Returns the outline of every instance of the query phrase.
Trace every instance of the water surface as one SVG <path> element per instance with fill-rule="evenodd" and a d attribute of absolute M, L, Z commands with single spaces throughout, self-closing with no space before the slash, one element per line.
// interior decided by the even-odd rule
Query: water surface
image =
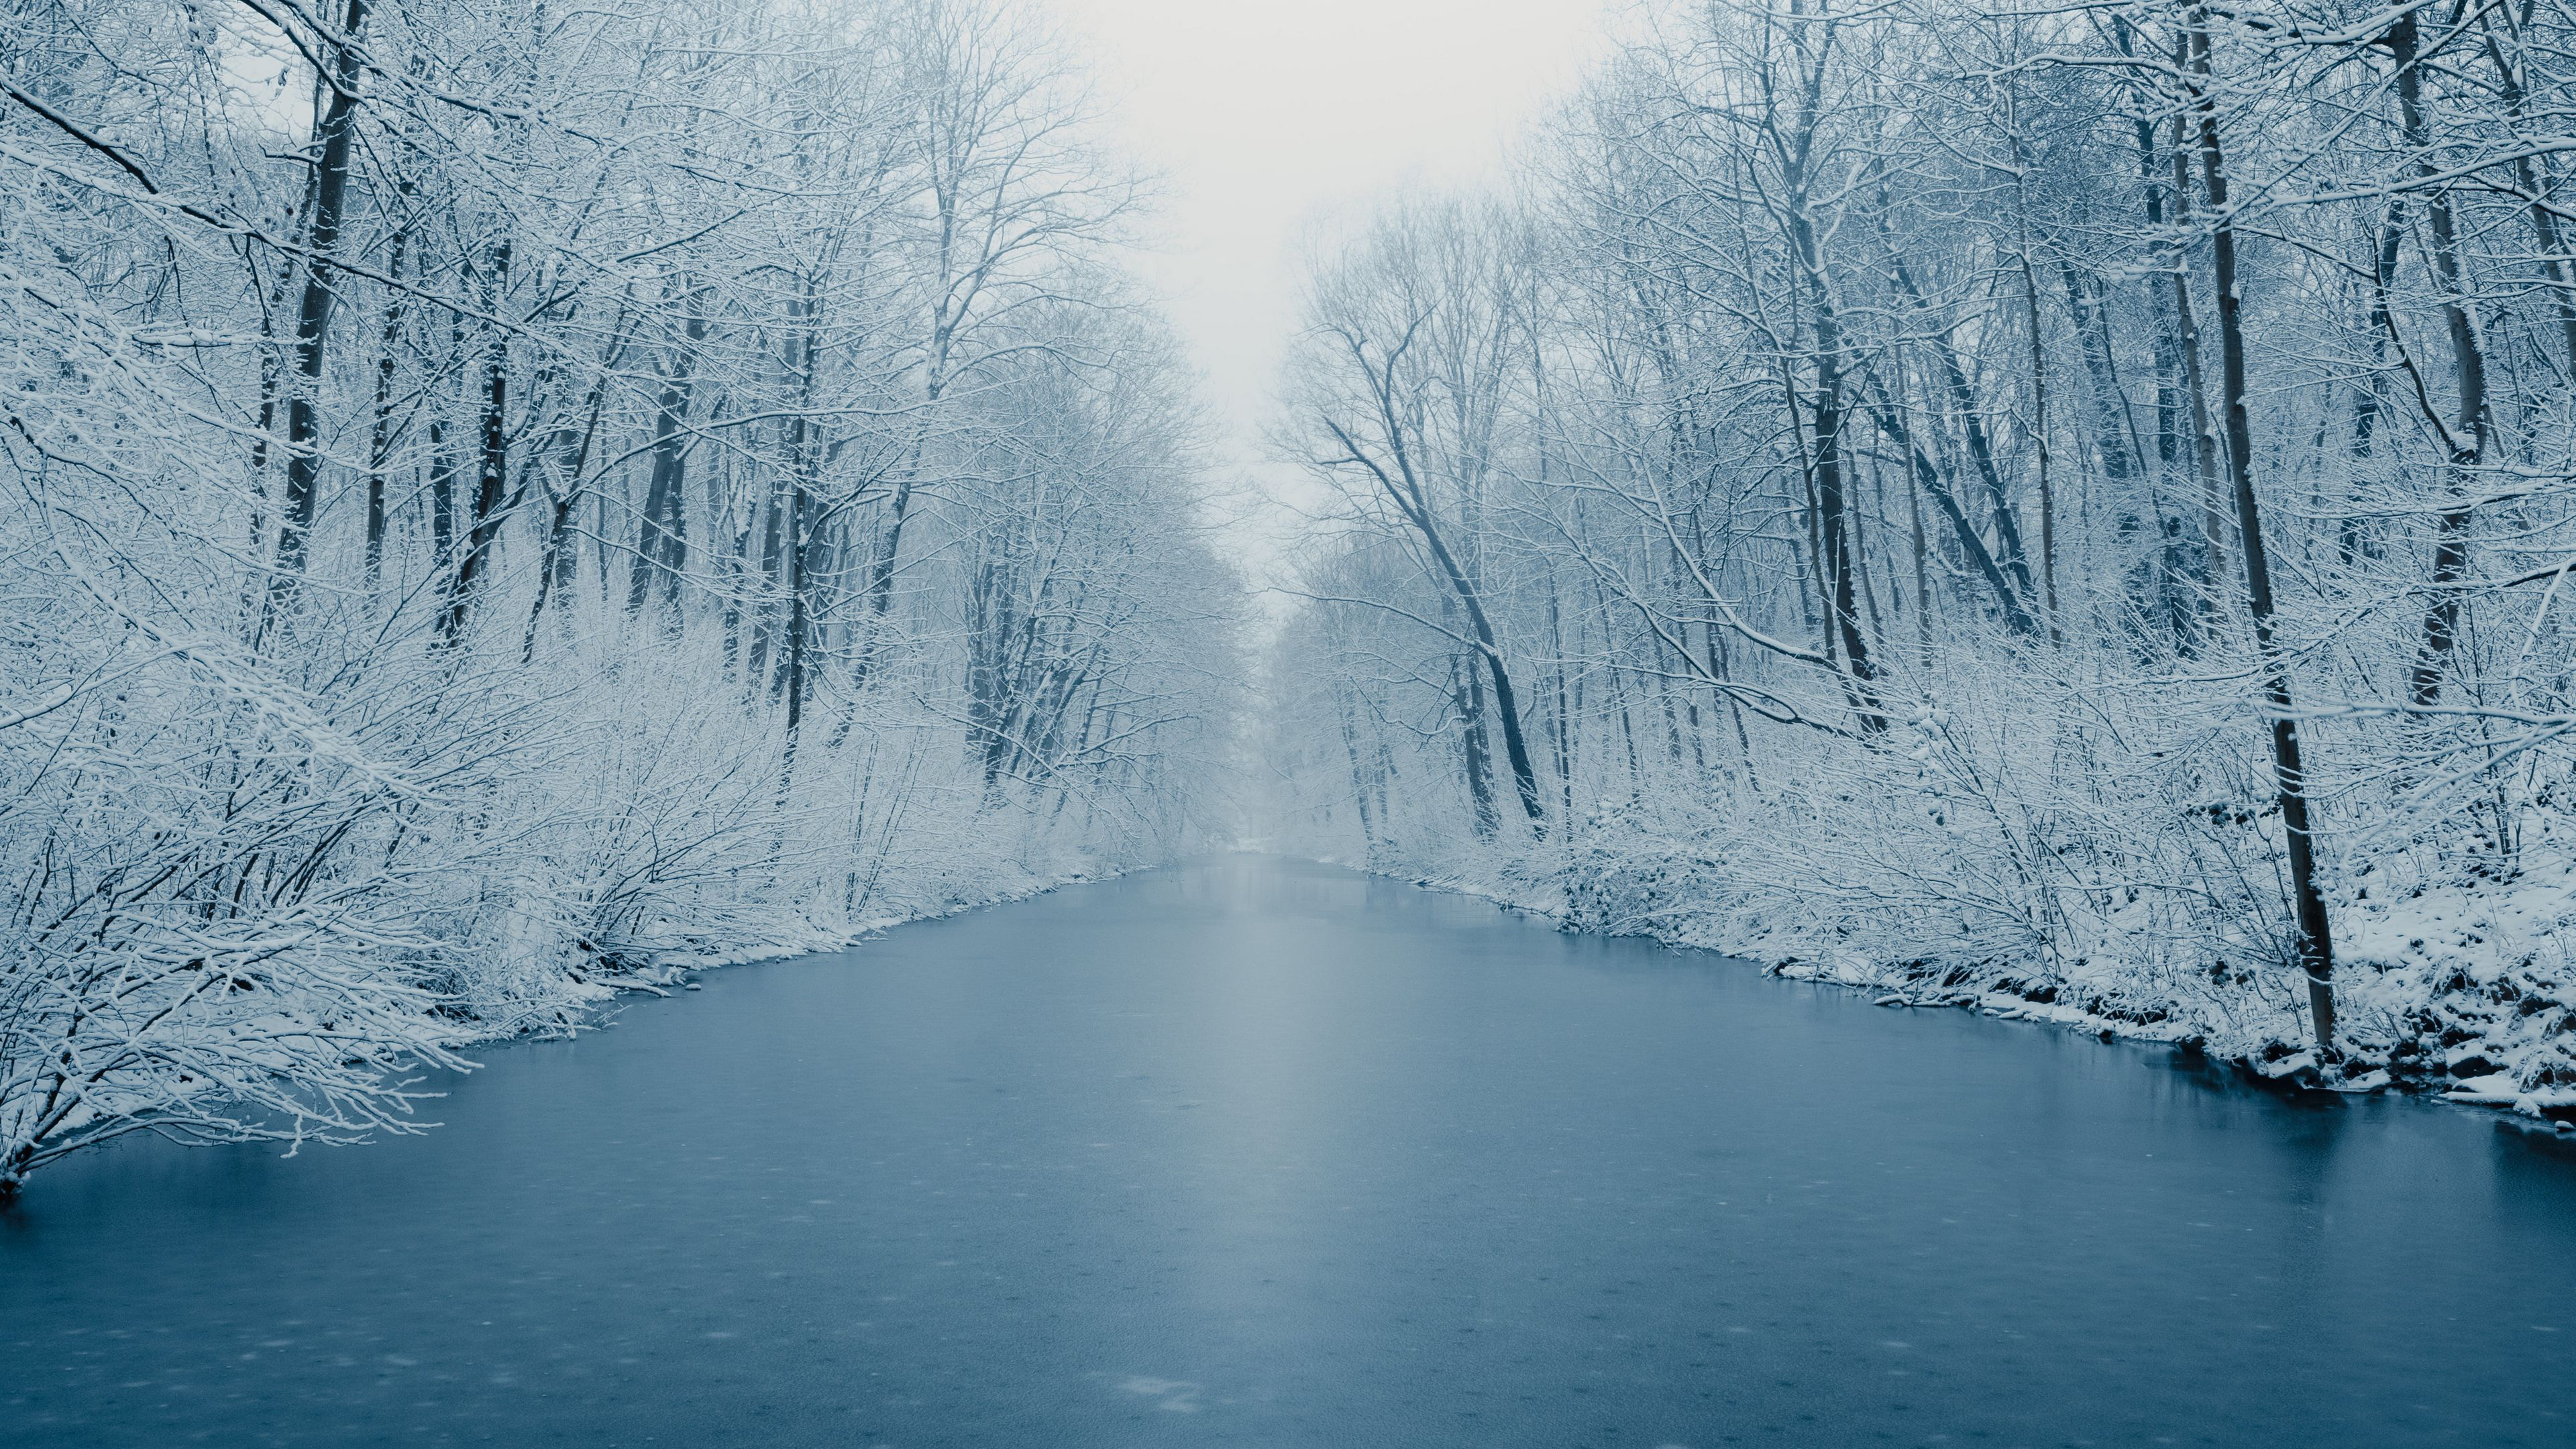
<path fill-rule="evenodd" d="M 424 1136 L 340 1153 L 121 1145 L 47 1171 L 0 1223 L 0 1441 L 13 1445 L 1432 1445 L 2570 1445 L 2576 1435 L 2576 1153 L 2464 1111 L 2404 1101 L 2299 1103 L 2206 1079 L 2149 1050 L 1951 1012 L 1905 1013 L 1644 943 L 1567 937 L 1480 903 L 1317 867 L 1237 855 L 898 930 L 853 952 L 709 973 L 703 992 L 629 1006 L 613 1031 L 487 1050 Z"/>

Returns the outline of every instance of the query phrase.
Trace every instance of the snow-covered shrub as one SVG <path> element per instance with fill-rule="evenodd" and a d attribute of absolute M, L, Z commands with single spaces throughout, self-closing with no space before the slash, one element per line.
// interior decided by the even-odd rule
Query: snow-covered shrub
<path fill-rule="evenodd" d="M 414 1126 L 414 1093 L 477 1039 L 576 1028 L 606 994 L 699 963 L 838 943 L 876 925 L 1160 859 L 1209 836 L 1233 700 L 1235 591 L 1202 532 L 1197 432 L 1176 350 L 1135 296 L 1116 255 L 1136 181 L 1085 140 L 1087 108 L 1043 33 L 983 4 L 672 7 L 658 0 L 538 17 L 511 4 L 226 10 L 149 0 L 64 0 L 0 17 L 10 99 L 0 103 L 0 1197 L 61 1153 L 137 1130 L 193 1140 L 335 1141 Z"/>

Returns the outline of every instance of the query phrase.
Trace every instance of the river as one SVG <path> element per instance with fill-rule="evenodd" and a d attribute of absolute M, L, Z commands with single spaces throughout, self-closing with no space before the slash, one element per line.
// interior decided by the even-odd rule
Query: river
<path fill-rule="evenodd" d="M 2576 1441 L 2576 1150 L 2463 1109 L 2399 1100 L 2293 1100 L 2238 1085 L 2164 1051 L 1950 1012 L 1906 1012 L 1648 943 L 1569 937 L 1481 902 L 1316 866 L 1237 854 L 897 929 L 851 952 L 707 972 L 702 991 L 639 1001 L 579 1040 L 492 1046 L 431 1112 L 439 1131 L 343 1152 L 121 1144 L 41 1174 L 0 1224 L 0 1441 L 27 1449 L 181 1445 L 1327 1445 L 1692 1446 L 1792 1444 L 2538 1446 Z"/>

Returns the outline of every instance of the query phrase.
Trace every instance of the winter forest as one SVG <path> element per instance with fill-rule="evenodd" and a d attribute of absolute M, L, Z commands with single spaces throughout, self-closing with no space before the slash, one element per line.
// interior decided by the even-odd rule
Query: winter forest
<path fill-rule="evenodd" d="M 1569 928 L 1662 935 L 1888 994 L 2201 1044 L 2279 1077 L 2361 1088 L 2411 1082 L 2540 1113 L 2576 1106 L 2568 886 L 2576 246 L 2565 172 L 2576 157 L 2576 12 L 2555 4 L 1844 6 L 1787 2 L 1667 6 L 1534 143 L 1519 187 L 1394 204 L 1315 267 L 1273 442 L 1317 480 L 1322 503 L 1270 679 L 1300 681 L 1254 738 L 1284 775 L 1301 848 L 1453 880 L 1556 913 Z"/>
<path fill-rule="evenodd" d="M 1139 183 L 1091 145 L 1079 83 L 1010 7 L 925 0 L 878 4 L 36 3 L 11 8 L 6 37 L 7 681 L 0 720 L 9 932 L 0 996 L 0 1169 L 12 1177 L 116 1131 L 325 1138 L 407 1126 L 406 1072 L 476 1038 L 560 1029 L 664 957 L 771 951 L 1169 855 L 1203 838 L 1240 674 L 1230 642 L 1240 593 L 1199 526 L 1187 370 L 1118 266 Z"/>
<path fill-rule="evenodd" d="M 1714 947 L 1908 1004 L 1953 1004 L 2194 1045 L 2312 1085 L 2429 1087 L 2533 1114 L 2576 1107 L 2576 777 L 2576 11 L 2563 0 L 1980 6 L 1964 0 L 1674 0 L 1610 13 L 1618 44 L 1483 188 L 1414 188 L 1315 235 L 1250 484 L 1237 475 L 1137 258 L 1154 241 L 1158 186 L 1102 129 L 1104 101 L 1038 5 L 980 0 L 11 0 L 0 16 L 0 1196 L 65 1154 L 124 1134 L 319 1144 L 417 1130 L 422 1076 L 497 1038 L 577 1032 L 620 990 L 1240 843 L 1453 885 L 1597 931 Z"/>

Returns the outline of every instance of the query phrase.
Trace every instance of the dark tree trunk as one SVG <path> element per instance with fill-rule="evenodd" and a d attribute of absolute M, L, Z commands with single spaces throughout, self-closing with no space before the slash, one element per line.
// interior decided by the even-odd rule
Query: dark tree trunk
<path fill-rule="evenodd" d="M 1482 600 L 1447 543 L 1402 440 L 1402 430 L 1390 397 L 1391 379 L 1379 378 L 1371 384 L 1379 393 L 1377 402 L 1398 469 L 1391 478 L 1362 452 L 1348 434 L 1332 424 L 1338 440 L 1370 469 L 1395 505 L 1422 538 L 1451 594 L 1466 614 L 1493 690 L 1495 711 L 1524 815 L 1537 833 L 1544 834 L 1546 813 L 1524 731 L 1518 701 Z"/>
<path fill-rule="evenodd" d="M 2212 240 L 2221 340 L 2222 378 L 2227 460 L 2235 495 L 2249 603 L 2265 670 L 2265 687 L 2273 716 L 2271 728 L 2277 788 L 2296 904 L 2298 953 L 2306 976 L 2315 1035 L 2321 1052 L 2334 1046 L 2335 1009 L 2332 988 L 2333 955 L 2329 916 L 2316 879 L 2310 806 L 2285 654 L 2274 633 L 2274 600 L 2252 473 L 2253 461 L 2234 229 L 2215 104 L 2211 97 L 2207 11 L 2191 11 L 2189 45 L 2204 183 L 2215 220 Z"/>
<path fill-rule="evenodd" d="M 1911 461 L 1914 479 L 1945 517 L 1962 552 L 1993 594 L 2007 624 L 2017 635 L 2036 636 L 2040 630 L 1960 502 L 1940 468 L 1911 438 L 1910 430 L 1885 407 L 1874 407 L 1873 414 L 1881 433 L 1904 449 Z"/>
<path fill-rule="evenodd" d="M 1490 748 L 1486 733 L 1485 704 L 1481 673 L 1472 663 L 1462 670 L 1455 654 L 1450 661 L 1452 701 L 1461 721 L 1462 766 L 1470 797 L 1474 827 L 1479 839 L 1491 839 L 1500 826 L 1493 792 Z"/>
<path fill-rule="evenodd" d="M 2393 197 L 2376 237 L 2371 260 L 2373 292 L 2368 324 L 2373 346 L 2373 376 L 2364 379 L 2355 390 L 2351 451 L 2356 460 L 2368 460 L 2373 454 L 2381 409 L 2376 380 L 2377 367 L 2385 362 L 2387 337 L 2394 331 L 2389 295 L 2397 269 L 2404 232 L 2401 202 Z M 2357 508 L 2347 507 L 2338 527 L 2338 555 L 2349 564 L 2370 548 L 2362 533 Z"/>
<path fill-rule="evenodd" d="M 439 629 L 440 642 L 451 647 L 461 639 L 473 599 L 488 568 L 489 557 L 505 519 L 507 464 L 508 337 L 496 327 L 487 339 L 479 423 L 479 460 L 477 484 L 464 556 L 459 563 Z M 494 247 L 485 288 L 490 310 L 495 310 L 505 289 L 511 254 L 510 243 L 502 241 Z"/>
<path fill-rule="evenodd" d="M 371 588 L 380 583 L 387 524 L 387 465 L 391 450 L 394 412 L 392 398 L 406 318 L 405 297 L 398 290 L 389 296 L 382 325 L 369 450 L 365 528 L 365 580 Z M 392 233 L 386 273 L 399 282 L 406 261 L 409 233 L 407 223 Z"/>
<path fill-rule="evenodd" d="M 2439 515 L 2431 567 L 2430 592 L 2417 656 L 2409 677 L 2409 699 L 2417 707 L 2437 704 L 2456 643 L 2461 606 L 2457 584 L 2466 572 L 2472 472 L 2483 460 L 2489 429 L 2484 359 L 2466 304 L 2455 218 L 2445 190 L 2428 186 L 2426 210 L 2433 241 L 2432 256 L 2451 352 L 2456 415 L 2447 428 L 2434 419 L 2450 453 L 2447 486 L 2452 505 Z M 2430 156 L 2430 127 L 2424 112 L 2416 13 L 2410 9 L 2401 15 L 2382 39 L 2395 61 L 2402 134 L 2415 157 L 2417 176 L 2428 181 L 2437 173 Z"/>
<path fill-rule="evenodd" d="M 2022 600 L 2034 600 L 2038 595 L 2012 504 L 1973 389 L 1946 325 L 1934 325 L 1934 351 L 1940 362 L 1951 403 L 1960 416 L 1970 456 L 1987 490 L 2003 564 Z M 1917 310 L 1930 316 L 1930 309 L 1901 256 L 1892 256 L 1892 273 Z M 1812 251 L 1811 238 L 1801 246 Z"/>
<path fill-rule="evenodd" d="M 1838 638 L 1849 673 L 1853 708 L 1864 732 L 1883 730 L 1887 722 L 1871 685 L 1877 674 L 1855 609 L 1855 560 L 1843 464 L 1843 387 L 1837 339 L 1829 319 L 1821 319 L 1819 329 L 1818 384 L 1813 406 L 1814 472 L 1833 632 Z"/>
<path fill-rule="evenodd" d="M 538 588 L 523 635 L 521 664 L 531 662 L 539 624 L 552 596 L 570 588 L 574 572 L 571 542 L 571 518 L 586 489 L 585 473 L 601 420 L 605 398 L 605 380 L 594 384 L 587 404 L 588 420 L 577 446 L 568 459 L 563 490 L 553 498 L 540 560 Z"/>
<path fill-rule="evenodd" d="M 318 408 L 329 320 L 335 296 L 331 263 L 342 223 L 355 122 L 357 59 L 347 43 L 332 47 L 332 73 L 324 79 L 331 91 L 314 138 L 320 143 L 314 166 L 313 215 L 306 237 L 305 279 L 298 311 L 295 379 L 287 400 L 287 483 L 275 573 L 268 596 L 271 614 L 292 594 L 305 569 L 316 506 L 320 468 Z M 344 36 L 353 42 L 366 20 L 366 0 L 349 0 L 342 26 Z"/>
<path fill-rule="evenodd" d="M 429 498 L 433 570 L 442 594 L 452 584 L 455 556 L 456 482 L 461 466 L 450 437 L 448 419 L 434 414 L 427 429 L 431 455 L 429 467 Z"/>
<path fill-rule="evenodd" d="M 656 404 L 654 441 L 650 451 L 649 480 L 634 563 L 629 571 L 628 611 L 642 613 L 659 586 L 664 610 L 677 611 L 680 579 L 687 562 L 685 490 L 687 460 L 692 442 L 685 434 L 697 348 L 708 327 L 699 300 L 692 294 L 682 344 L 675 348 Z"/>

